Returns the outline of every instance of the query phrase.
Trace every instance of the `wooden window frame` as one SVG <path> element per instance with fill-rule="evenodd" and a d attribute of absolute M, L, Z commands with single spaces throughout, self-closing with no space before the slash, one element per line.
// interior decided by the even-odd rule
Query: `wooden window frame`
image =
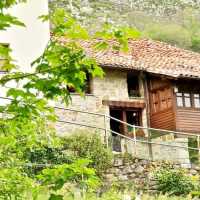
<path fill-rule="evenodd" d="M 193 93 L 193 105 L 195 109 L 200 109 L 200 97 L 200 93 Z M 199 107 L 196 107 L 195 104 L 195 99 L 198 99 L 199 103 Z M 198 98 L 194 96 L 197 95 L 199 96 Z"/>
<path fill-rule="evenodd" d="M 151 95 L 152 101 L 151 99 L 152 105 L 152 112 L 153 114 L 156 113 L 162 112 L 171 108 L 172 106 L 172 94 L 170 97 L 171 92 L 171 88 L 169 87 L 162 88 L 164 87 L 160 88 L 156 90 L 151 91 Z M 157 100 L 154 99 L 157 98 Z M 168 90 L 170 91 L 167 91 Z M 154 97 L 155 96 L 157 97 Z M 164 105 L 166 106 L 163 106 Z"/>
<path fill-rule="evenodd" d="M 199 93 L 195 92 L 177 92 L 175 93 L 176 99 L 176 104 L 178 108 L 194 109 L 200 109 L 200 106 L 198 107 L 195 106 L 195 99 L 199 99 L 199 106 L 200 104 L 200 91 Z M 185 99 L 187 98 L 183 95 L 185 94 L 189 94 L 190 96 L 190 102 L 191 106 L 190 107 L 186 106 Z M 183 106 L 179 106 L 178 104 L 177 97 L 182 97 Z M 195 98 L 195 95 L 199 95 L 199 98 Z M 177 94 L 181 94 L 181 96 L 177 96 Z"/>

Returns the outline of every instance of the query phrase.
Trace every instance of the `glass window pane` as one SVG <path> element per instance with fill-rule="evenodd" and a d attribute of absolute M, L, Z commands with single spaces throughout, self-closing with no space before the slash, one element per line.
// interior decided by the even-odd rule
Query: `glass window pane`
<path fill-rule="evenodd" d="M 170 98 L 168 98 L 167 105 L 168 108 L 172 107 L 172 99 Z"/>
<path fill-rule="evenodd" d="M 195 98 L 194 100 L 194 104 L 195 108 L 200 108 L 200 100 Z"/>
<path fill-rule="evenodd" d="M 183 100 L 182 96 L 180 97 L 177 96 L 177 106 L 179 107 L 183 107 Z"/>
<path fill-rule="evenodd" d="M 155 112 L 159 111 L 159 107 L 158 103 L 155 103 L 154 106 L 154 112 Z"/>
<path fill-rule="evenodd" d="M 188 93 L 184 93 L 184 97 L 190 97 L 190 94 Z"/>
<path fill-rule="evenodd" d="M 191 107 L 191 98 L 185 97 L 185 107 Z"/>
<path fill-rule="evenodd" d="M 196 108 L 200 108 L 200 95 L 198 94 L 194 94 L 194 107 Z"/>
<path fill-rule="evenodd" d="M 181 97 L 182 97 L 182 93 L 176 93 L 176 96 Z"/>
<path fill-rule="evenodd" d="M 167 108 L 167 101 L 166 100 L 162 100 L 161 103 L 161 110 L 163 110 Z"/>

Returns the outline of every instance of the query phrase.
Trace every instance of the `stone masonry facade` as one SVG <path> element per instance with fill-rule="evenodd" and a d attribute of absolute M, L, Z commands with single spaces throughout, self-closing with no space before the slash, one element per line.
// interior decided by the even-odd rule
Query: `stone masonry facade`
<path fill-rule="evenodd" d="M 130 99 L 128 94 L 127 77 L 127 71 L 113 70 L 106 69 L 104 78 L 93 78 L 91 81 L 91 94 L 86 94 L 85 98 L 77 94 L 72 94 L 72 100 L 68 108 L 78 110 L 104 114 L 105 115 L 109 115 L 109 106 L 101 104 L 103 100 L 127 101 L 131 102 L 139 100 L 137 99 Z M 84 113 L 79 113 L 75 111 L 69 111 L 57 110 L 57 114 L 61 120 L 77 122 L 84 124 L 105 128 L 105 121 L 103 116 L 97 116 Z M 97 129 L 89 128 L 82 126 L 73 125 L 61 123 L 58 123 L 56 127 L 59 135 L 64 136 L 70 133 L 76 132 L 80 130 L 80 129 L 85 131 L 94 132 L 98 132 L 105 133 Z M 147 119 L 146 108 L 142 112 L 142 122 L 143 126 L 147 126 Z M 139 80 L 141 97 L 140 99 L 144 99 L 144 92 L 143 85 L 141 80 Z M 106 119 L 106 126 L 109 130 L 110 124 L 109 119 Z M 60 103 L 58 106 L 62 106 Z"/>
<path fill-rule="evenodd" d="M 144 94 L 144 89 L 142 77 L 138 74 L 139 80 L 139 88 L 141 97 L 131 99 L 128 94 L 127 77 L 127 71 L 123 71 L 111 69 L 105 69 L 105 76 L 102 78 L 93 78 L 90 83 L 91 90 L 91 94 L 86 94 L 84 98 L 77 94 L 72 94 L 72 100 L 68 108 L 73 109 L 73 111 L 57 110 L 57 114 L 62 121 L 84 124 L 88 127 L 80 125 L 67 123 L 57 123 L 56 125 L 57 131 L 59 136 L 63 137 L 69 134 L 80 132 L 83 133 L 87 132 L 92 133 L 96 132 L 102 136 L 102 140 L 104 141 L 106 132 L 108 139 L 111 133 L 102 129 L 110 129 L 110 119 L 103 116 L 104 115 L 109 116 L 109 106 L 102 103 L 103 100 L 118 101 L 125 101 L 131 102 L 145 99 Z M 162 142 L 163 144 L 180 145 L 186 148 L 173 148 L 166 146 L 156 145 L 152 145 L 153 158 L 157 160 L 165 160 L 176 161 L 188 165 L 190 164 L 188 151 L 187 148 L 187 142 L 180 139 L 164 142 L 161 140 L 156 142 Z M 136 148 L 134 142 L 126 140 L 121 138 L 121 148 L 122 152 L 126 152 L 146 159 L 150 157 L 150 152 L 149 145 L 144 143 L 137 143 Z M 142 126 L 147 127 L 147 112 L 145 107 L 142 111 Z M 94 115 L 85 113 L 77 112 L 77 110 L 83 111 L 103 114 L 102 116 Z M 56 106 L 63 106 L 60 103 Z M 99 127 L 94 129 L 94 126 Z"/>

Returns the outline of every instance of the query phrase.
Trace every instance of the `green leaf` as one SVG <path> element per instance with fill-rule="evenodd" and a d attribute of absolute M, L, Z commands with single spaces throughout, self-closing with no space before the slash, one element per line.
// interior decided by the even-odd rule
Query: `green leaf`
<path fill-rule="evenodd" d="M 5 30 L 11 26 L 11 25 L 15 25 L 25 27 L 25 24 L 17 19 L 16 17 L 9 15 L 11 14 L 6 14 L 0 13 L 0 30 Z"/>
<path fill-rule="evenodd" d="M 124 29 L 123 27 L 126 37 L 129 39 L 135 39 L 140 38 L 141 34 L 136 28 L 129 27 L 125 27 Z"/>
<path fill-rule="evenodd" d="M 51 194 L 51 197 L 50 195 L 49 200 L 63 200 L 63 196 L 61 195 Z"/>
<path fill-rule="evenodd" d="M 48 21 L 50 19 L 50 15 L 42 15 L 37 18 L 42 20 L 42 22 Z"/>
<path fill-rule="evenodd" d="M 0 44 L 0 70 L 5 71 L 9 71 L 15 68 L 16 68 L 14 64 L 12 64 L 12 60 L 13 61 L 10 55 L 11 51 L 11 50 L 7 44 Z"/>

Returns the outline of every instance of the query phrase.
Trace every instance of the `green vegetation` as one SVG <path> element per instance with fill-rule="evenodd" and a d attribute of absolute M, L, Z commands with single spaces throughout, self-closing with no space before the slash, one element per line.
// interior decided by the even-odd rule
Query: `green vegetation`
<path fill-rule="evenodd" d="M 2 68 L 12 72 L 14 72 L 1 78 L 0 82 L 3 86 L 11 81 L 20 82 L 21 88 L 9 89 L 6 96 L 13 98 L 8 104 L 0 107 L 0 111 L 2 115 L 0 119 L 0 199 L 10 200 L 13 199 L 19 200 L 28 199 L 47 199 L 51 200 L 74 199 L 76 198 L 86 200 L 113 200 L 121 199 L 124 193 L 129 193 L 134 199 L 135 195 L 134 187 L 122 190 L 121 187 L 112 187 L 100 195 L 96 195 L 104 182 L 101 179 L 101 173 L 109 167 L 111 163 L 112 155 L 110 151 L 106 149 L 97 135 L 84 135 L 80 134 L 68 137 L 63 142 L 60 138 L 56 137 L 55 129 L 51 125 L 57 119 L 52 108 L 48 104 L 49 99 L 53 100 L 60 99 L 67 104 L 71 99 L 68 87 L 73 87 L 80 95 L 84 96 L 84 88 L 87 75 L 103 77 L 103 70 L 98 66 L 95 60 L 87 56 L 77 39 L 85 39 L 102 38 L 102 42 L 98 42 L 94 45 L 97 50 L 107 48 L 109 39 L 116 39 L 118 43 L 110 47 L 116 50 L 128 51 L 128 39 L 139 37 L 140 33 L 135 29 L 120 26 L 114 27 L 107 22 L 102 28 L 92 32 L 89 32 L 83 27 L 72 17 L 62 9 L 59 9 L 47 16 L 40 16 L 42 20 L 50 19 L 52 23 L 52 28 L 53 36 L 50 40 L 42 56 L 33 62 L 33 69 L 34 73 L 25 73 L 18 71 L 12 71 L 15 67 L 12 63 L 12 59 L 9 54 L 11 50 L 5 46 L 0 46 L 0 55 L 8 61 Z M 160 190 L 164 193 L 185 195 L 193 191 L 192 195 L 198 195 L 199 188 L 192 183 L 182 172 L 161 170 L 156 176 L 160 184 Z M 4 10 L 24 0 L 4 0 L 0 2 L 0 30 L 4 30 L 13 25 L 25 26 L 18 19 L 6 13 Z M 198 50 L 199 46 L 198 29 L 194 22 L 190 36 L 192 41 L 190 46 Z M 183 198 L 162 196 L 152 197 L 144 195 L 143 199 L 181 199 Z M 59 39 L 66 36 L 70 40 L 63 44 Z M 154 31 L 148 30 L 146 34 L 151 34 L 154 38 Z M 168 39 L 164 34 L 156 36 L 157 37 Z"/>
<path fill-rule="evenodd" d="M 92 167 L 96 170 L 99 175 L 111 166 L 113 157 L 112 152 L 112 151 L 108 149 L 103 145 L 101 136 L 98 134 L 94 134 L 82 132 L 75 134 L 65 138 L 64 142 L 65 146 L 64 144 L 65 151 L 70 152 L 71 152 L 71 154 L 75 159 L 86 158 L 92 161 L 90 165 Z"/>
<path fill-rule="evenodd" d="M 90 146 L 90 150 L 95 152 L 84 152 L 80 145 L 79 154 L 72 156 L 65 153 L 63 144 L 56 134 L 52 125 L 57 119 L 52 108 L 48 104 L 49 99 L 56 100 L 58 98 L 67 104 L 71 99 L 67 87 L 73 87 L 80 95 L 84 96 L 84 88 L 87 75 L 103 77 L 103 71 L 97 64 L 95 60 L 87 56 L 77 39 L 92 39 L 96 37 L 102 38 L 102 41 L 96 43 L 94 48 L 99 49 L 108 47 L 108 40 L 114 38 L 119 42 L 110 48 L 127 51 L 128 49 L 128 38 L 138 36 L 138 31 L 125 27 L 116 27 L 106 24 L 101 29 L 91 34 L 85 29 L 73 18 L 62 9 L 58 9 L 49 16 L 40 16 L 42 20 L 50 19 L 52 23 L 52 30 L 53 36 L 50 40 L 42 56 L 32 63 L 34 73 L 24 73 L 20 71 L 12 71 L 15 67 L 9 54 L 11 50 L 6 46 L 1 46 L 0 53 L 8 62 L 2 67 L 12 72 L 2 77 L 0 81 L 2 87 L 11 81 L 16 81 L 22 87 L 8 89 L 7 96 L 11 98 L 9 103 L 0 107 L 1 116 L 0 123 L 0 199 L 38 199 L 41 191 L 46 191 L 47 195 L 43 198 L 52 199 L 63 199 L 65 195 L 62 190 L 71 191 L 64 189 L 68 183 L 83 191 L 82 195 L 83 197 L 88 191 L 96 189 L 100 184 L 100 180 L 96 174 L 95 168 L 100 172 L 109 164 L 111 155 L 102 145 L 99 138 L 95 139 L 94 137 L 85 140 L 86 144 Z M 7 1 L 0 2 L 0 30 L 4 30 L 12 25 L 24 26 L 15 17 L 7 16 L 5 9 L 20 2 L 15 0 Z M 71 39 L 64 45 L 60 40 L 63 36 Z M 97 145 L 96 152 L 93 144 Z"/>
<path fill-rule="evenodd" d="M 191 149 L 190 148 L 189 153 L 190 161 L 195 164 L 199 164 L 199 152 Z M 198 148 L 198 145 L 197 138 L 189 138 L 188 142 L 188 146 L 192 148 Z"/>
<path fill-rule="evenodd" d="M 177 170 L 166 168 L 162 168 L 164 169 L 157 169 L 159 170 L 155 172 L 155 177 L 158 183 L 158 190 L 165 194 L 176 195 L 186 195 L 188 194 L 195 189 L 193 184 L 192 179 L 184 174 L 183 170 Z"/>

